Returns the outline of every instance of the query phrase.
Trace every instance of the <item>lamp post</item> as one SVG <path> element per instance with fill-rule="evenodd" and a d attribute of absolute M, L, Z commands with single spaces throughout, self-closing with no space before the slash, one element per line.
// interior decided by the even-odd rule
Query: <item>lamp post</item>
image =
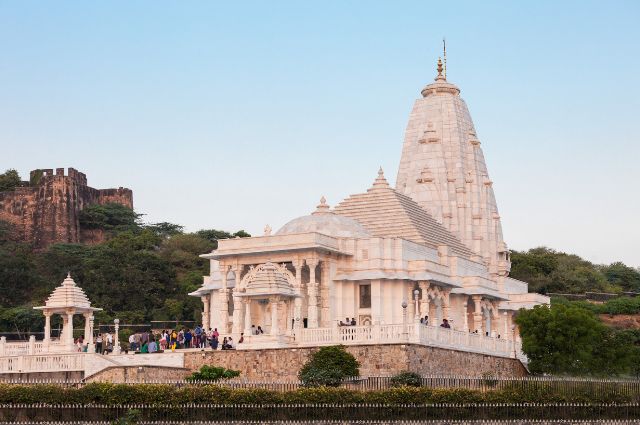
<path fill-rule="evenodd" d="M 121 350 L 119 340 L 119 322 L 120 322 L 118 318 L 114 319 L 114 335 L 113 354 L 120 354 Z"/>
<path fill-rule="evenodd" d="M 403 300 L 402 304 L 401 305 L 403 309 L 403 336 L 406 341 L 408 339 L 407 324 L 407 308 L 408 304 L 406 300 Z"/>
<path fill-rule="evenodd" d="M 418 289 L 413 290 L 415 309 L 415 313 L 414 317 L 416 321 L 416 322 L 420 320 L 419 301 L 419 296 L 420 292 Z"/>

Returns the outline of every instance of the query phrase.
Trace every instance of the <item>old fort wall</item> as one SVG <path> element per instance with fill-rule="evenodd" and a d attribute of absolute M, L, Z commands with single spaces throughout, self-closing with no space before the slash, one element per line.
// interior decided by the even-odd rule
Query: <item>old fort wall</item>
<path fill-rule="evenodd" d="M 117 203 L 133 209 L 133 195 L 131 190 L 126 188 L 108 189 L 99 190 L 88 186 L 86 175 L 70 167 L 66 174 L 64 168 L 55 169 L 41 169 L 31 171 L 29 186 L 20 187 L 13 191 L 0 193 L 0 219 L 9 222 L 17 232 L 16 238 L 33 244 L 37 248 L 44 248 L 53 243 L 74 243 L 83 242 L 79 221 L 79 213 L 88 205 L 96 204 Z M 99 237 L 92 235 L 90 242 Z"/>

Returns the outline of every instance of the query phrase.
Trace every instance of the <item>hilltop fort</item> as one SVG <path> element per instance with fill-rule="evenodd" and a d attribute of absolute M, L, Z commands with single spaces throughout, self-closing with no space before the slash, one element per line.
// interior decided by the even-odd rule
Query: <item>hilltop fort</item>
<path fill-rule="evenodd" d="M 114 189 L 95 189 L 87 185 L 87 178 L 85 174 L 69 167 L 66 175 L 64 168 L 52 169 L 37 169 L 30 172 L 30 180 L 11 191 L 0 192 L 0 220 L 11 223 L 19 240 L 32 243 L 35 248 L 42 249 L 54 243 L 74 243 L 89 242 L 103 239 L 98 235 L 81 231 L 79 220 L 80 212 L 89 205 L 114 203 L 133 208 L 133 192 L 129 189 L 121 187 Z"/>

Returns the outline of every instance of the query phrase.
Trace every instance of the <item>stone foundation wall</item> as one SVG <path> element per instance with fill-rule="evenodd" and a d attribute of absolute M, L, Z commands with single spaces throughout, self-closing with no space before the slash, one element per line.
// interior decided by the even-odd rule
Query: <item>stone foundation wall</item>
<path fill-rule="evenodd" d="M 80 371 L 72 371 L 68 372 L 42 372 L 20 373 L 6 373 L 0 374 L 0 382 L 36 382 L 49 381 L 58 382 L 62 381 L 67 382 L 78 382 L 82 380 L 84 376 L 84 373 Z"/>
<path fill-rule="evenodd" d="M 489 373 L 499 377 L 518 377 L 527 375 L 527 371 L 518 360 L 424 346 L 397 344 L 388 345 L 367 345 L 346 347 L 347 351 L 354 355 L 361 364 L 360 370 L 361 376 L 392 376 L 398 373 L 409 370 L 423 375 L 478 376 Z M 241 371 L 241 377 L 252 380 L 297 380 L 297 374 L 308 358 L 318 348 L 279 349 L 189 352 L 185 353 L 185 368 L 193 371 L 197 370 L 203 365 L 214 365 Z"/>
<path fill-rule="evenodd" d="M 169 382 L 174 381 L 180 381 L 190 374 L 190 370 L 180 368 L 145 366 L 115 366 L 103 370 L 87 378 L 86 382 L 100 382 L 123 383 L 139 383 L 163 381 Z"/>

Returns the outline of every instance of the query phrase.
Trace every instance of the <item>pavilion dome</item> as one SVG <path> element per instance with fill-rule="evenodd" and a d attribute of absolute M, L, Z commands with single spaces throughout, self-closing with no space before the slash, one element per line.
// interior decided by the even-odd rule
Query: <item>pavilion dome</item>
<path fill-rule="evenodd" d="M 370 238 L 371 234 L 359 222 L 354 219 L 333 213 L 329 208 L 323 196 L 315 212 L 309 215 L 296 218 L 287 223 L 276 232 L 277 235 L 283 235 L 315 232 L 335 237 L 346 238 Z"/>
<path fill-rule="evenodd" d="M 258 266 L 250 271 L 246 278 L 246 295 L 276 295 L 295 296 L 296 293 L 293 284 L 295 277 L 285 267 L 269 262 Z"/>
<path fill-rule="evenodd" d="M 45 307 L 50 308 L 71 308 L 69 307 L 91 309 L 91 304 L 88 298 L 82 289 L 76 285 L 75 281 L 72 279 L 70 273 L 60 286 L 55 289 L 46 301 Z"/>

